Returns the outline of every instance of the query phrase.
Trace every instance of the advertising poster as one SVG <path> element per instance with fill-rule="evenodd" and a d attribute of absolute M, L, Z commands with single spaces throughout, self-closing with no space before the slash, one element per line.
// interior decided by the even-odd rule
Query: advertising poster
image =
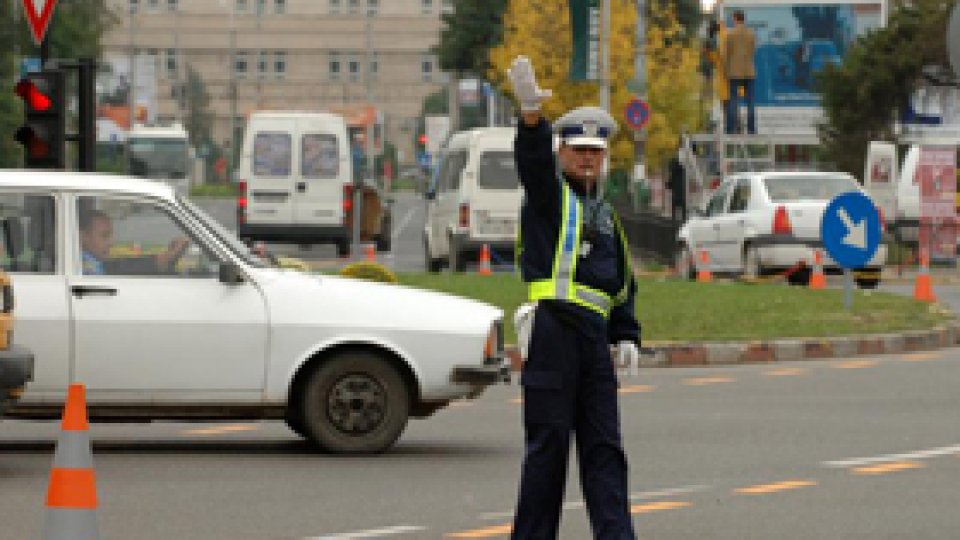
<path fill-rule="evenodd" d="M 882 212 L 885 219 L 889 220 L 895 218 L 896 208 L 896 195 L 897 165 L 896 146 L 892 143 L 881 141 L 871 141 L 868 146 L 867 157 L 864 174 L 864 187 Z"/>
<path fill-rule="evenodd" d="M 926 146 L 921 148 L 919 162 L 915 179 L 920 188 L 920 247 L 928 249 L 932 261 L 942 260 L 953 261 L 956 255 L 957 232 L 956 227 L 956 148 Z"/>

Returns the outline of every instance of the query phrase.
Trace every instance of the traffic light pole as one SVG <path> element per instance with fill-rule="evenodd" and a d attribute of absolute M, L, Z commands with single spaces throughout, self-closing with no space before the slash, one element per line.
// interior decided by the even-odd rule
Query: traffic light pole
<path fill-rule="evenodd" d="M 94 58 L 80 58 L 78 64 L 78 132 L 75 139 L 78 144 L 78 170 L 85 172 L 94 172 L 96 168 L 96 129 L 95 118 L 96 98 L 95 79 L 97 63 Z"/>

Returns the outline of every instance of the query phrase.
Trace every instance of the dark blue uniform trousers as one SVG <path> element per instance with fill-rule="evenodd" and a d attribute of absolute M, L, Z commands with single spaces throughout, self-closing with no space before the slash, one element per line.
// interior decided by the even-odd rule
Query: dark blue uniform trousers
<path fill-rule="evenodd" d="M 613 540 L 636 539 L 628 506 L 627 467 L 619 426 L 616 377 L 607 342 L 606 322 L 599 318 L 588 317 L 574 328 L 565 313 L 559 315 L 542 306 L 537 309 L 528 355 L 521 377 L 526 448 L 512 538 L 525 540 L 557 538 L 569 459 L 571 435 L 575 433 L 581 484 L 591 526 L 596 539 Z"/>

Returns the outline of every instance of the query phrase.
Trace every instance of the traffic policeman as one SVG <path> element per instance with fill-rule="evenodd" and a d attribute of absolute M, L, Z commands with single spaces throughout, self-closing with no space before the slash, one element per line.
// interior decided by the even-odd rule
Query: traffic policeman
<path fill-rule="evenodd" d="M 520 343 L 527 356 L 521 376 L 526 447 L 512 537 L 525 540 L 557 538 L 572 434 L 576 439 L 580 481 L 594 537 L 607 540 L 635 539 L 628 504 L 627 463 L 620 432 L 616 376 L 610 344 L 616 344 L 618 365 L 637 364 L 640 327 L 634 312 L 636 288 L 623 231 L 612 208 L 598 194 L 610 138 L 615 134 L 616 124 L 607 112 L 595 107 L 576 108 L 559 119 L 553 129 L 540 113 L 540 103 L 552 94 L 538 87 L 530 60 L 520 55 L 507 72 L 523 112 L 514 145 L 515 161 L 525 193 L 518 244 L 520 272 L 528 287 L 529 300 L 536 306 L 532 313 L 522 313 L 520 335 L 529 335 L 529 343 Z M 559 138 L 559 151 L 554 155 L 554 132 Z"/>

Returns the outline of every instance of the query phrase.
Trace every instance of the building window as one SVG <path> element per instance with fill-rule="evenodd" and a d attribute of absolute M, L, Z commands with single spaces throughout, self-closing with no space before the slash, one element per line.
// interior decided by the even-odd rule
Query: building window
<path fill-rule="evenodd" d="M 340 13 L 342 2 L 342 0 L 329 0 L 329 13 Z"/>
<path fill-rule="evenodd" d="M 367 0 L 367 6 L 369 14 L 377 14 L 379 8 L 379 4 L 380 4 L 379 0 Z"/>
<path fill-rule="evenodd" d="M 433 9 L 433 0 L 422 0 L 421 6 L 421 12 L 424 14 L 428 14 L 432 13 Z"/>
<path fill-rule="evenodd" d="M 248 71 L 248 53 L 244 51 L 238 51 L 235 53 L 234 64 L 234 69 L 235 73 L 239 76 L 244 76 Z"/>
<path fill-rule="evenodd" d="M 147 0 L 147 6 L 148 10 L 153 11 L 157 11 L 159 8 L 159 0 Z"/>
<path fill-rule="evenodd" d="M 339 52 L 330 52 L 329 55 L 329 62 L 328 62 L 330 78 L 333 80 L 338 80 L 341 72 L 341 63 L 340 56 Z"/>
<path fill-rule="evenodd" d="M 242 12 L 246 12 L 249 8 L 249 0 L 235 0 L 235 11 Z"/>
<path fill-rule="evenodd" d="M 267 1 L 265 0 L 256 0 L 256 13 L 258 16 L 262 15 L 266 13 L 266 5 Z"/>
<path fill-rule="evenodd" d="M 155 70 L 159 68 L 159 50 L 152 48 L 148 48 L 150 49 L 146 49 L 146 54 L 149 59 L 149 62 L 153 69 Z"/>
<path fill-rule="evenodd" d="M 136 13 L 138 10 L 139 5 L 139 1 L 137 0 L 129 0 L 129 12 L 132 13 Z"/>
<path fill-rule="evenodd" d="M 371 78 L 375 78 L 379 71 L 379 58 L 378 53 L 374 52 L 372 55 L 372 58 L 370 62 L 369 71 Z"/>
<path fill-rule="evenodd" d="M 428 54 L 422 57 L 421 61 L 421 65 L 422 81 L 428 82 L 432 80 L 432 76 L 434 68 L 434 60 L 432 56 Z"/>
<path fill-rule="evenodd" d="M 357 13 L 359 10 L 360 4 L 360 0 L 347 0 L 348 2 L 348 12 L 351 13 Z"/>
<path fill-rule="evenodd" d="M 174 77 L 177 73 L 177 66 L 178 62 L 177 53 L 176 49 L 166 49 L 166 69 L 168 76 Z"/>
<path fill-rule="evenodd" d="M 258 56 L 257 69 L 259 76 L 263 77 L 268 71 L 268 59 L 266 51 L 260 50 Z"/>
<path fill-rule="evenodd" d="M 360 68 L 360 62 L 357 55 L 352 55 L 348 62 L 348 67 L 349 75 L 351 80 L 355 81 L 359 78 Z"/>
<path fill-rule="evenodd" d="M 455 12 L 455 6 L 453 0 L 442 0 L 441 12 L 445 14 L 450 14 Z"/>
<path fill-rule="evenodd" d="M 275 0 L 274 5 L 274 12 L 277 14 L 285 14 L 287 5 L 286 0 Z"/>
<path fill-rule="evenodd" d="M 167 0 L 167 10 L 173 12 L 177 11 L 179 6 L 179 4 L 178 0 Z"/>
<path fill-rule="evenodd" d="M 274 54 L 274 72 L 279 76 L 283 76 L 286 72 L 286 51 L 276 51 Z"/>

